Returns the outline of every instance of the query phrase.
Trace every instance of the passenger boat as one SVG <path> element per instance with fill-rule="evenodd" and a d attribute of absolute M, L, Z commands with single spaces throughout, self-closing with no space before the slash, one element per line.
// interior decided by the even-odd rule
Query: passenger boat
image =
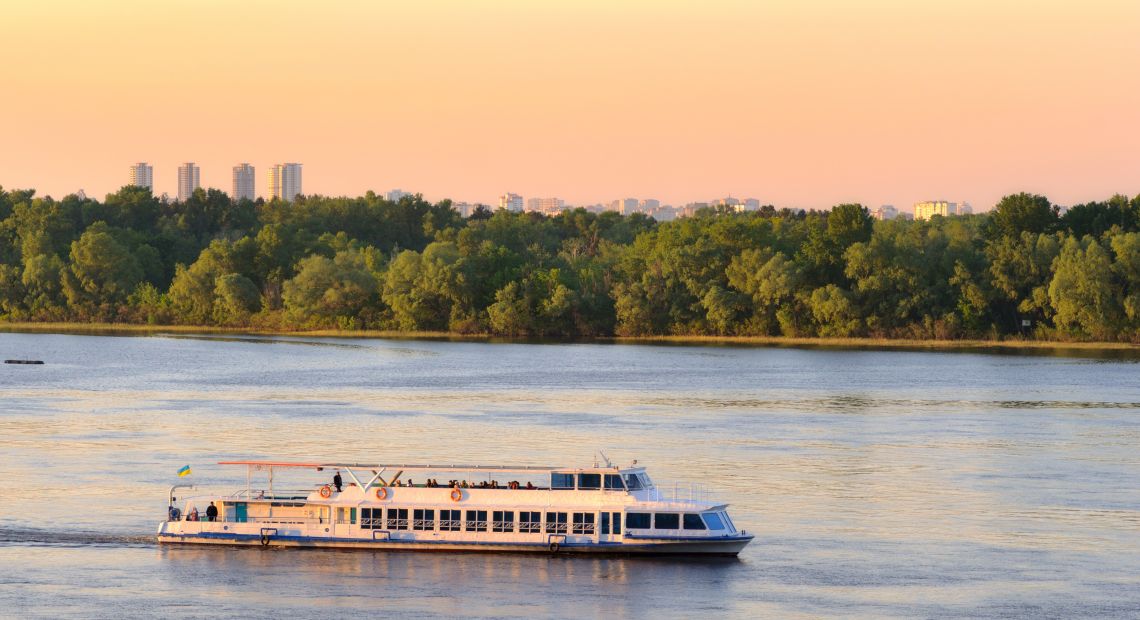
<path fill-rule="evenodd" d="M 607 462 L 584 468 L 439 465 L 385 465 L 251 461 L 231 461 L 218 464 L 247 467 L 247 487 L 227 495 L 204 495 L 185 498 L 181 508 L 176 505 L 176 485 L 170 489 L 167 520 L 158 525 L 157 538 L 160 543 L 346 548 L 398 550 L 491 551 L 591 554 L 655 554 L 735 556 L 755 537 L 734 526 L 724 503 L 706 500 L 702 489 L 660 489 L 641 466 L 618 467 Z M 342 486 L 319 482 L 299 491 L 274 489 L 274 476 L 280 469 L 324 471 L 323 480 L 333 472 Z M 254 488 L 253 479 L 265 473 L 265 488 Z"/>

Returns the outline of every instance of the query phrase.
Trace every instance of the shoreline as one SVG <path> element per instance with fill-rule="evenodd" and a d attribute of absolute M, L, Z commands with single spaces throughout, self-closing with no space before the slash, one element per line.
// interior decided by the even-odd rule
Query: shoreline
<path fill-rule="evenodd" d="M 959 340 L 929 340 L 874 338 L 849 338 L 675 335 L 626 337 L 619 336 L 581 339 L 515 338 L 481 334 L 388 330 L 343 330 L 331 329 L 295 330 L 174 325 L 152 325 L 108 323 L 54 323 L 0 322 L 0 333 L 26 333 L 92 335 L 140 335 L 161 333 L 215 335 L 278 336 L 339 338 L 362 338 L 511 343 L 598 343 L 694 346 L 738 346 L 819 349 L 964 351 L 1044 352 L 1055 351 L 1140 353 L 1140 345 L 1121 342 L 963 339 Z"/>

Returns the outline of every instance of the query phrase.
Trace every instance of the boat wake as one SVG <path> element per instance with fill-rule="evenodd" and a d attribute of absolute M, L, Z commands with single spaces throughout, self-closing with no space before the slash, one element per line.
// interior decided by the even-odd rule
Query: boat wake
<path fill-rule="evenodd" d="M 0 546 L 33 546 L 78 547 L 100 546 L 119 547 L 141 547 L 154 546 L 156 543 L 153 535 L 127 535 L 93 531 L 81 531 L 69 530 L 65 531 L 31 528 L 10 528 L 0 527 Z"/>

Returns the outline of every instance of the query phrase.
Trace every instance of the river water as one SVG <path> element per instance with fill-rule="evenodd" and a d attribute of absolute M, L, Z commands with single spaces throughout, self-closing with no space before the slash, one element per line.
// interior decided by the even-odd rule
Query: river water
<path fill-rule="evenodd" d="M 508 344 L 429 341 L 173 336 L 123 337 L 0 333 L 0 357 L 43 359 L 45 366 L 0 366 L 0 616 L 87 617 L 535 617 L 1140 617 L 1140 367 L 1136 360 L 994 354 L 586 344 Z M 178 467 L 190 464 L 196 484 L 244 486 L 245 471 L 216 465 L 219 460 L 253 458 L 380 462 L 432 462 L 589 465 L 598 449 L 622 464 L 636 458 L 659 481 L 701 482 L 729 501 L 735 523 L 758 537 L 736 560 L 700 561 L 157 546 L 152 538 Z"/>

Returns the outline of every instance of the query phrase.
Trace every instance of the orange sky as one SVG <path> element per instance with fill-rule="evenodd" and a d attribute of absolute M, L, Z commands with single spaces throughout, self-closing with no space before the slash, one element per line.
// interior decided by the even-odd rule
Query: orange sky
<path fill-rule="evenodd" d="M 653 197 L 676 204 L 731 194 L 784 206 L 823 207 L 846 200 L 906 207 L 923 198 L 966 200 L 984 210 L 1005 193 L 1021 190 L 1043 193 L 1062 204 L 1140 191 L 1140 6 L 1136 0 L 778 1 L 474 1 L 356 2 L 183 0 L 135 1 L 0 0 L 0 186 L 29 187 L 58 197 L 81 188 L 99 197 L 125 183 L 128 165 L 142 159 L 155 165 L 156 191 L 175 193 L 176 167 L 182 160 L 200 163 L 202 184 L 230 190 L 230 167 L 245 160 L 256 165 L 258 193 L 264 192 L 266 167 L 286 160 L 303 162 L 305 193 L 354 194 L 400 187 L 429 197 L 489 202 L 505 191 L 589 204 L 621 197 Z"/>

